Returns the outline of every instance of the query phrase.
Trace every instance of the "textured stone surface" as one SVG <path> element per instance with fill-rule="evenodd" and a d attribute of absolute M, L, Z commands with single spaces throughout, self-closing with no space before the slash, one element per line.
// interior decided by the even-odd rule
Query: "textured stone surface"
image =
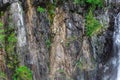
<path fill-rule="evenodd" d="M 112 24 L 109 23 L 113 22 L 108 20 L 112 16 L 108 16 L 111 15 L 108 10 L 103 11 L 103 13 L 96 17 L 105 28 L 102 30 L 100 34 L 97 34 L 91 38 L 88 38 L 85 34 L 86 29 L 85 26 L 85 18 L 84 14 L 86 13 L 84 7 L 84 6 L 77 5 L 72 3 L 74 1 L 70 0 L 68 1 L 70 2 L 64 2 L 57 7 L 56 6 L 53 19 L 53 23 L 50 24 L 49 16 L 50 18 L 50 16 L 47 9 L 44 13 L 37 12 L 37 6 L 39 6 L 46 7 L 47 3 L 45 3 L 49 0 L 19 0 L 21 1 L 13 0 L 4 0 L 0 0 L 0 9 L 4 8 L 4 12 L 5 10 L 7 16 L 4 16 L 5 20 L 4 22 L 7 27 L 9 22 L 8 17 L 12 17 L 11 21 L 16 30 L 16 35 L 18 40 L 17 45 L 15 51 L 19 56 L 18 57 L 20 64 L 18 65 L 25 65 L 29 67 L 32 70 L 33 74 L 33 80 L 49 80 L 49 76 L 52 80 L 72 80 L 70 79 L 77 80 L 101 80 L 103 76 L 102 74 L 105 74 L 104 71 L 107 67 L 103 64 L 108 64 L 109 59 L 111 58 L 112 44 L 112 39 L 113 29 Z M 10 10 L 6 9 L 10 4 Z M 98 14 L 100 12 L 95 11 L 95 14 Z M 54 3 L 52 2 L 54 1 L 50 0 L 50 3 Z M 117 11 L 119 10 L 118 8 Z"/>

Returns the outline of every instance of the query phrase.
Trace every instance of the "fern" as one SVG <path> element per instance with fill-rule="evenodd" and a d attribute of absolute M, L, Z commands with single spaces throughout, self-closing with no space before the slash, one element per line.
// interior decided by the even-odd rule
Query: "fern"
<path fill-rule="evenodd" d="M 43 13 L 45 12 L 45 9 L 39 6 L 38 5 L 37 11 Z"/>
<path fill-rule="evenodd" d="M 13 77 L 13 80 L 32 80 L 32 73 L 30 69 L 25 66 L 21 66 L 18 68 L 17 69 Z"/>
<path fill-rule="evenodd" d="M 86 27 L 87 33 L 86 31 L 87 36 L 91 36 L 94 35 L 94 34 L 99 32 L 102 27 L 98 20 L 97 21 L 93 15 L 92 10 L 90 10 L 86 17 Z"/>

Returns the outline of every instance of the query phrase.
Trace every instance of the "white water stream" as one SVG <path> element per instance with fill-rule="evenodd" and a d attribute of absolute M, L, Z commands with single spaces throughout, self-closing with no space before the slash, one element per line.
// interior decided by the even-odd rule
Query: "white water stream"
<path fill-rule="evenodd" d="M 18 3 L 20 2 L 15 2 L 17 3 L 13 3 L 11 6 L 11 10 L 13 14 L 12 17 L 13 15 L 14 22 L 16 25 L 18 31 L 16 32 L 18 32 L 17 35 L 18 39 L 18 43 L 19 47 L 24 47 L 25 46 L 27 41 L 26 40 L 26 33 L 24 23 L 23 15 L 23 11 L 20 4 Z"/>
<path fill-rule="evenodd" d="M 26 32 L 26 28 L 24 23 L 24 19 L 23 12 L 20 2 L 16 1 L 15 3 L 12 3 L 11 7 L 10 5 L 11 10 L 9 11 L 11 11 L 12 19 L 13 22 L 12 22 L 15 26 L 15 27 L 17 34 L 17 54 L 19 55 L 19 59 L 21 64 L 24 65 L 25 57 L 25 53 L 28 53 L 26 52 L 27 48 L 26 47 L 27 43 Z"/>
<path fill-rule="evenodd" d="M 114 39 L 113 38 L 114 42 L 114 47 L 116 48 L 114 48 L 116 53 L 115 53 L 117 56 L 117 65 L 116 63 L 117 67 L 117 75 L 116 80 L 120 80 L 120 13 L 118 13 L 118 14 L 115 18 L 115 29 L 113 37 Z"/>

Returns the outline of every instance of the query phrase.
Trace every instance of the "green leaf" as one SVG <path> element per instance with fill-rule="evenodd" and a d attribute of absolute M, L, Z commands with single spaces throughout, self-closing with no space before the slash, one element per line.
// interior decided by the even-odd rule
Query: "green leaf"
<path fill-rule="evenodd" d="M 1 72 L 0 73 L 0 79 L 8 80 L 7 79 L 7 77 L 5 73 Z"/>
<path fill-rule="evenodd" d="M 1 29 L 0 31 L 0 35 L 2 33 L 4 33 L 4 29 Z"/>
<path fill-rule="evenodd" d="M 3 42 L 5 37 L 5 35 L 0 35 L 0 41 Z"/>
<path fill-rule="evenodd" d="M 13 43 L 17 41 L 17 39 L 15 37 L 15 33 L 12 33 L 8 38 L 8 42 L 13 42 Z"/>
<path fill-rule="evenodd" d="M 102 26 L 99 22 L 98 19 L 97 21 L 93 15 L 92 10 L 90 10 L 86 17 L 86 28 L 87 32 L 86 33 L 88 37 L 89 35 L 89 37 L 95 34 L 96 33 L 97 33 L 101 30 Z"/>
<path fill-rule="evenodd" d="M 38 5 L 37 11 L 43 13 L 45 12 L 45 8 L 43 8 L 39 6 Z"/>
<path fill-rule="evenodd" d="M 25 66 L 19 66 L 21 67 L 17 68 L 16 72 L 13 77 L 14 80 L 32 80 L 32 73 L 30 69 Z"/>
<path fill-rule="evenodd" d="M 3 25 L 2 21 L 1 23 L 0 21 L 0 27 L 4 26 Z"/>
<path fill-rule="evenodd" d="M 48 40 L 45 41 L 47 42 L 45 42 L 47 46 L 47 48 L 50 48 L 51 44 L 51 42 L 49 38 Z"/>

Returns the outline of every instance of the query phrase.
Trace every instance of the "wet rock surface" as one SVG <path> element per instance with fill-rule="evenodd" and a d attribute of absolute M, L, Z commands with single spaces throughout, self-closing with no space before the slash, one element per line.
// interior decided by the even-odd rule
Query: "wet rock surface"
<path fill-rule="evenodd" d="M 119 0 L 113 1 L 115 0 L 110 0 L 108 1 L 106 0 L 106 4 L 109 5 L 113 5 L 112 9 L 111 9 L 107 7 L 106 10 L 100 11 L 102 10 L 95 11 L 96 17 L 102 25 L 104 27 L 99 34 L 95 34 L 93 37 L 89 38 L 85 35 L 85 18 L 84 14 L 86 13 L 86 7 L 84 6 L 77 5 L 73 4 L 71 0 L 69 1 L 64 2 L 60 5 L 55 8 L 54 16 L 53 18 L 53 22 L 51 25 L 49 18 L 50 16 L 48 11 L 47 10 L 43 13 L 38 12 L 37 9 L 38 6 L 46 7 L 48 1 L 46 0 L 32 0 L 34 1 L 28 0 L 13 0 L 15 1 L 9 0 L 0 0 L 0 10 L 4 10 L 7 14 L 8 12 L 7 17 L 5 16 L 3 17 L 7 20 L 8 16 L 12 16 L 12 20 L 11 23 L 14 24 L 14 28 L 16 29 L 16 35 L 18 40 L 15 52 L 19 55 L 18 58 L 20 62 L 19 65 L 25 65 L 31 69 L 33 73 L 33 80 L 87 80 L 109 80 L 110 77 L 106 77 L 111 75 L 110 73 L 112 73 L 111 68 L 114 70 L 115 67 L 113 66 L 111 61 L 113 56 L 113 35 L 114 27 L 113 29 L 114 22 L 113 15 L 118 13 L 119 11 L 119 6 L 117 10 L 114 6 L 118 6 L 120 2 Z M 4 25 L 8 26 L 8 22 L 4 21 Z M 12 8 L 8 11 L 6 11 L 8 6 Z M 53 0 L 51 0 L 48 2 L 53 3 Z M 102 12 L 98 16 L 99 11 Z M 113 76 L 111 80 L 114 78 Z M 114 13 L 112 11 L 113 9 Z"/>

